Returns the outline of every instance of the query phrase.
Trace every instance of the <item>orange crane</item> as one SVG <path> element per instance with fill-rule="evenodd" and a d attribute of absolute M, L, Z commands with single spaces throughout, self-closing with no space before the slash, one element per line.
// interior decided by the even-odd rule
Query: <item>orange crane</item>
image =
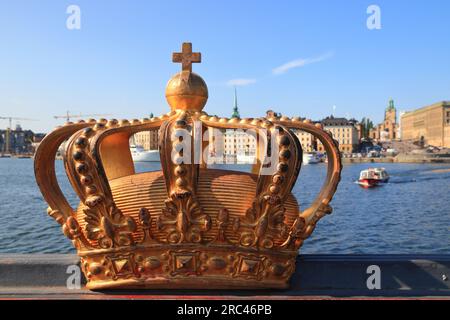
<path fill-rule="evenodd" d="M 65 118 L 67 122 L 70 122 L 70 119 L 77 118 L 97 117 L 108 116 L 110 116 L 110 114 L 83 114 L 73 115 L 68 111 L 67 110 L 66 115 L 62 115 L 54 116 L 55 119 L 58 119 Z"/>
<path fill-rule="evenodd" d="M 23 118 L 4 116 L 0 116 L 0 120 L 8 120 L 9 122 L 9 126 L 6 130 L 5 140 L 5 152 L 10 154 L 10 133 L 12 129 L 12 120 L 21 121 L 36 121 L 36 119 Z"/>

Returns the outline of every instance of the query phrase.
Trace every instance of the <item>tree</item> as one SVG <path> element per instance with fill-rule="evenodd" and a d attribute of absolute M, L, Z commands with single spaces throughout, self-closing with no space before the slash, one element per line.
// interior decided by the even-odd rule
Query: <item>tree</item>
<path fill-rule="evenodd" d="M 369 136 L 370 130 L 374 128 L 373 122 L 368 118 L 363 117 L 361 121 L 362 130 L 362 134 L 363 138 L 368 138 Z"/>

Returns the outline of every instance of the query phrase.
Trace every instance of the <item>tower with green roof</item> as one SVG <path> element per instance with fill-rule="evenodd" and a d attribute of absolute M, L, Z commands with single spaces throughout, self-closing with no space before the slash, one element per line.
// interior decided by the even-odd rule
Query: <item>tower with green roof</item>
<path fill-rule="evenodd" d="M 394 100 L 391 98 L 385 111 L 385 122 L 395 124 L 397 123 L 396 114 L 396 109 L 394 104 Z"/>
<path fill-rule="evenodd" d="M 390 98 L 388 106 L 386 110 L 386 111 L 395 110 L 394 101 L 392 98 Z"/>
<path fill-rule="evenodd" d="M 234 104 L 233 111 L 231 117 L 232 118 L 240 118 L 239 109 L 238 111 L 237 96 L 237 91 L 235 86 L 234 90 L 235 88 L 234 97 Z"/>

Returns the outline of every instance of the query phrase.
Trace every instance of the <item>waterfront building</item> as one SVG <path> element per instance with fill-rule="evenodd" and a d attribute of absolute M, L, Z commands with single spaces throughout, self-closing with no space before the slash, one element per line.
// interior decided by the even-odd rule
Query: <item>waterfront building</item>
<path fill-rule="evenodd" d="M 357 129 L 358 123 L 354 120 L 349 120 L 345 118 L 336 118 L 333 116 L 329 116 L 321 121 L 324 130 L 330 131 L 332 133 L 333 137 L 339 144 L 339 148 L 340 152 L 345 153 L 351 153 L 356 152 L 360 141 L 359 138 L 360 134 L 360 130 Z M 325 152 L 324 148 L 321 142 L 317 141 L 317 147 L 318 151 Z"/>
<path fill-rule="evenodd" d="M 398 130 L 397 115 L 397 111 L 394 104 L 394 100 L 390 98 L 388 106 L 385 111 L 384 121 L 375 127 L 371 129 L 369 133 L 369 137 L 374 140 L 383 142 L 384 141 L 390 141 L 398 139 Z"/>
<path fill-rule="evenodd" d="M 10 130 L 9 128 L 5 130 L 0 130 L 0 153 L 20 154 L 31 153 L 33 150 L 32 146 L 34 134 L 31 130 L 23 130 L 20 125 L 17 125 L 15 130 Z"/>
<path fill-rule="evenodd" d="M 299 140 L 301 144 L 303 152 L 309 152 L 316 151 L 317 149 L 317 142 L 314 136 L 309 133 L 306 132 L 301 130 L 292 130 Z M 270 119 L 271 118 L 279 118 L 282 116 L 281 113 L 276 112 L 270 109 L 266 112 L 266 118 Z M 305 119 L 299 118 L 303 121 Z"/>
<path fill-rule="evenodd" d="M 234 157 L 238 155 L 254 156 L 256 155 L 257 141 L 256 136 L 247 132 L 248 131 L 240 130 L 229 129 L 225 131 L 224 138 L 224 153 L 226 157 Z"/>
<path fill-rule="evenodd" d="M 135 134 L 134 135 L 134 144 L 140 146 L 145 150 L 157 150 L 158 148 L 158 130 L 149 130 L 145 131 L 142 131 Z"/>
<path fill-rule="evenodd" d="M 293 130 L 293 131 L 297 137 L 301 144 L 303 153 L 304 152 L 309 152 L 316 151 L 317 147 L 317 142 L 314 136 L 304 131 L 298 130 Z"/>
<path fill-rule="evenodd" d="M 354 124 L 355 127 L 357 131 L 358 141 L 361 142 L 361 141 L 364 137 L 363 136 L 363 127 L 362 123 L 358 121 L 355 119 L 350 119 Z"/>
<path fill-rule="evenodd" d="M 397 132 L 397 138 L 400 140 L 402 140 L 402 134 L 401 136 L 402 130 L 402 119 L 404 114 L 406 114 L 406 111 L 400 111 L 399 114 L 399 122 Z"/>
<path fill-rule="evenodd" d="M 417 142 L 438 147 L 445 147 L 450 148 L 450 101 L 442 101 L 413 111 L 402 114 L 401 119 L 401 134 L 402 140 Z"/>

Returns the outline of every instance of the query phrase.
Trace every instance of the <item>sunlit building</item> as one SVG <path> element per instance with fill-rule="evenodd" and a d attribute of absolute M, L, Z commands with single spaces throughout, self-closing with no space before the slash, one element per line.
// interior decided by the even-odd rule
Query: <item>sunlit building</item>
<path fill-rule="evenodd" d="M 334 138 L 339 144 L 339 150 L 343 153 L 351 153 L 356 152 L 360 142 L 359 138 L 360 134 L 358 129 L 358 125 L 356 121 L 345 119 L 347 118 L 335 118 L 334 116 L 330 116 L 321 121 L 324 129 L 331 132 Z M 322 144 L 319 140 L 317 146 L 318 151 L 323 152 L 325 151 Z"/>
<path fill-rule="evenodd" d="M 450 148 L 450 101 L 443 101 L 409 112 L 405 112 L 401 117 L 401 139 L 414 142 L 422 142 L 429 145 L 440 147 L 445 147 Z"/>
<path fill-rule="evenodd" d="M 394 105 L 394 100 L 390 98 L 388 106 L 385 111 L 384 121 L 375 127 L 371 129 L 369 133 L 369 137 L 374 140 L 383 142 L 384 141 L 389 141 L 393 140 L 398 139 L 398 130 L 399 126 L 397 122 L 397 111 Z"/>
<path fill-rule="evenodd" d="M 5 130 L 0 130 L 0 153 L 22 154 L 23 153 L 31 153 L 33 150 L 32 146 L 34 134 L 31 130 L 23 130 L 21 126 L 17 125 L 15 130 L 10 130 L 9 128 Z"/>
<path fill-rule="evenodd" d="M 310 134 L 304 131 L 298 130 L 293 130 L 298 139 L 301 144 L 303 152 L 310 152 L 315 151 L 317 147 L 317 143 L 316 140 L 313 135 Z"/>
<path fill-rule="evenodd" d="M 151 130 L 147 131 L 143 131 L 139 132 L 134 135 L 134 144 L 140 146 L 145 150 L 157 150 L 158 148 L 158 130 Z"/>

